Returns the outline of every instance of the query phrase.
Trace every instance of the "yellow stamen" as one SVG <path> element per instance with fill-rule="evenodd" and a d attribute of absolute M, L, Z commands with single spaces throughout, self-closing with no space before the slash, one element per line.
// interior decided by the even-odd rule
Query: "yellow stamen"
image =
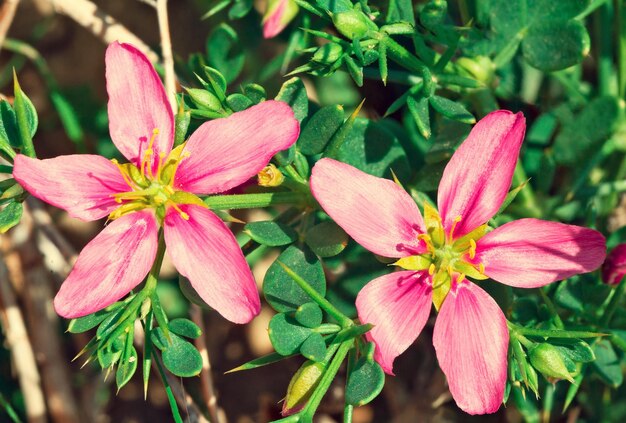
<path fill-rule="evenodd" d="M 453 267 L 450 265 L 448 265 L 446 269 L 449 275 L 452 276 L 453 272 Z"/>
<path fill-rule="evenodd" d="M 485 272 L 485 267 L 483 263 L 481 262 L 479 265 L 479 272 L 482 274 L 486 273 Z"/>
<path fill-rule="evenodd" d="M 150 159 L 153 153 L 153 146 L 156 138 L 159 133 L 159 129 L 155 128 L 149 142 L 148 148 L 145 150 L 143 158 L 141 164 L 141 172 L 142 176 L 145 176 L 145 167 L 148 166 L 149 173 L 150 177 L 153 177 L 152 171 L 152 167 L 150 164 Z"/>
<path fill-rule="evenodd" d="M 434 259 L 435 255 L 436 250 L 432 242 L 431 237 L 427 234 L 421 234 L 417 236 L 418 240 L 422 240 L 426 245 L 427 249 L 431 254 Z"/>
<path fill-rule="evenodd" d="M 457 224 L 462 220 L 462 216 L 458 215 L 460 216 L 458 216 L 454 218 L 452 226 L 449 233 L 449 242 L 452 243 L 453 241 L 453 235 Z"/>
<path fill-rule="evenodd" d="M 474 259 L 475 257 L 477 245 L 475 240 L 474 239 L 470 239 L 469 242 L 470 242 L 469 255 L 470 259 Z"/>
<path fill-rule="evenodd" d="M 160 152 L 159 154 L 159 158 L 156 175 L 154 179 L 159 180 L 163 163 L 163 159 L 165 158 L 165 154 L 164 152 Z"/>
<path fill-rule="evenodd" d="M 461 273 L 457 278 L 457 283 L 459 283 L 459 284 L 463 282 L 464 281 L 466 276 L 464 276 L 466 275 Z"/>
<path fill-rule="evenodd" d="M 189 215 L 180 209 L 178 205 L 172 201 L 170 201 L 172 200 L 168 201 L 168 205 L 172 206 L 179 214 L 184 220 L 189 220 Z"/>
<path fill-rule="evenodd" d="M 430 265 L 428 271 L 429 275 L 431 275 L 431 276 L 435 273 L 436 267 L 434 263 Z"/>
<path fill-rule="evenodd" d="M 124 180 L 127 184 L 129 187 L 134 189 L 136 187 L 134 183 L 122 165 L 115 159 L 111 159 L 112 163 L 117 166 Z"/>

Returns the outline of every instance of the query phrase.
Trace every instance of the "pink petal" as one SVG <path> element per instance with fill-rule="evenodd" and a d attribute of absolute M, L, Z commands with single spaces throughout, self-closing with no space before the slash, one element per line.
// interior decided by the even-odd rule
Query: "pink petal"
<path fill-rule="evenodd" d="M 470 414 L 485 414 L 497 411 L 503 400 L 507 374 L 507 355 L 509 335 L 505 317 L 496 302 L 483 290 L 475 284 L 466 282 L 458 285 L 450 291 L 441 308 L 434 329 L 433 341 L 440 366 L 447 378 L 450 391 L 457 405 L 464 411 Z"/>
<path fill-rule="evenodd" d="M 474 127 L 468 137 L 455 152 L 445 169 L 438 189 L 438 208 L 447 232 L 451 229 L 454 219 L 461 215 L 461 219 L 455 228 L 454 233 L 456 237 L 462 236 L 488 221 L 497 212 L 508 192 L 524 135 L 525 129 L 525 118 L 521 113 L 515 114 L 505 110 L 500 110 L 491 113 L 479 121 Z"/>
<path fill-rule="evenodd" d="M 284 22 L 283 17 L 285 11 L 287 7 L 288 0 L 278 0 L 278 4 L 274 10 L 268 10 L 268 11 L 264 18 L 263 25 L 263 34 L 264 38 L 272 38 L 279 34 L 286 26 L 288 22 Z M 268 4 L 272 4 L 269 1 Z"/>
<path fill-rule="evenodd" d="M 424 223 L 420 211 L 410 195 L 392 181 L 369 175 L 349 165 L 330 159 L 321 159 L 313 168 L 310 183 L 312 193 L 324 210 L 334 220 L 357 242 L 367 249 L 379 255 L 387 257 L 403 257 L 416 253 L 420 253 L 424 250 L 416 236 L 424 232 Z"/>
<path fill-rule="evenodd" d="M 596 231 L 588 228 L 535 219 L 521 219 L 503 225 L 486 235 L 478 241 L 475 262 L 482 262 L 485 267 L 485 274 L 500 282 L 514 287 L 531 288 L 538 287 L 582 273 L 590 272 L 598 268 L 604 260 L 606 248 L 604 236 Z"/>
<path fill-rule="evenodd" d="M 198 194 L 211 194 L 225 191 L 243 183 L 263 169 L 277 152 L 287 149 L 297 140 L 299 133 L 299 123 L 294 117 L 292 109 L 284 102 L 266 101 L 243 111 L 235 113 L 228 117 L 207 122 L 201 125 L 191 136 L 184 150 L 191 155 L 182 161 L 176 174 L 175 185 L 181 190 Z"/>
<path fill-rule="evenodd" d="M 102 309 L 120 299 L 140 283 L 148 273 L 154 261 L 158 243 L 158 225 L 152 212 L 145 210 L 125 215 L 113 221 L 82 250 L 71 272 L 61 287 L 54 300 L 54 306 L 57 313 L 66 318 L 74 318 L 84 316 Z"/>
<path fill-rule="evenodd" d="M 232 233 L 214 213 L 203 207 L 192 205 L 181 205 L 181 209 L 189 215 L 189 220 L 184 220 L 177 211 L 171 208 L 167 212 L 164 224 L 165 239 L 171 259 L 180 273 L 187 278 L 200 297 L 209 305 L 218 311 L 223 317 L 235 323 L 247 323 L 260 312 L 260 299 L 254 279 L 246 261 Z"/>
<path fill-rule="evenodd" d="M 168 154 L 172 148 L 174 133 L 174 117 L 162 83 L 152 65 L 144 54 L 131 45 L 114 42 L 106 50 L 106 83 L 109 100 L 108 105 L 109 127 L 111 138 L 121 153 L 131 162 L 139 166 L 155 129 L 159 131 L 154 141 L 152 159 L 153 167 L 157 163 L 161 152 Z"/>
<path fill-rule="evenodd" d="M 363 324 L 370 323 L 374 325 L 373 329 L 366 334 L 367 339 L 376 343 L 375 359 L 387 374 L 393 374 L 392 368 L 395 358 L 406 350 L 417 338 L 425 325 L 430 313 L 432 296 L 431 281 L 427 273 L 419 273 L 412 271 L 398 271 L 375 279 L 370 282 L 359 292 L 356 301 L 359 319 Z"/>
<path fill-rule="evenodd" d="M 606 259 L 602 267 L 602 278 L 604 282 L 610 285 L 618 285 L 626 274 L 626 244 L 620 244 L 613 249 Z"/>
<path fill-rule="evenodd" d="M 28 191 L 34 196 L 55 206 L 64 209 L 73 217 L 87 221 L 99 219 L 109 214 L 114 209 L 119 206 L 113 199 L 112 194 L 130 190 L 117 167 L 108 160 L 103 157 L 95 155 L 70 155 L 41 160 L 19 155 L 15 158 L 13 174 L 14 178 Z"/>

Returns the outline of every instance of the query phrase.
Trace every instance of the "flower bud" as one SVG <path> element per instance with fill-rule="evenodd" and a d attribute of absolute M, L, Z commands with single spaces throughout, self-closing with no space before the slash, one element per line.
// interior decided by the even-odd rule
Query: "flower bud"
<path fill-rule="evenodd" d="M 351 40 L 355 38 L 362 38 L 368 31 L 378 29 L 375 25 L 361 10 L 350 10 L 348 11 L 340 12 L 332 15 L 332 21 L 339 33 Z"/>
<path fill-rule="evenodd" d="M 194 104 L 201 108 L 210 110 L 215 111 L 222 109 L 222 105 L 219 99 L 213 94 L 206 90 L 202 89 L 190 88 L 186 89 Z"/>
<path fill-rule="evenodd" d="M 551 344 L 547 343 L 540 343 L 529 349 L 529 356 L 532 366 L 545 376 L 546 378 L 561 379 L 565 379 L 573 383 L 574 381 L 566 367 L 561 354 L 557 348 Z"/>
<path fill-rule="evenodd" d="M 302 409 L 316 388 L 323 374 L 325 367 L 323 363 L 309 360 L 302 365 L 292 378 L 288 387 L 287 392 L 282 411 L 282 415 L 286 416 L 294 414 Z"/>
<path fill-rule="evenodd" d="M 317 50 L 313 56 L 312 60 L 319 63 L 326 64 L 331 64 L 335 62 L 340 58 L 343 53 L 343 48 L 339 44 L 331 42 L 326 44 L 322 46 Z"/>
<path fill-rule="evenodd" d="M 602 267 L 602 279 L 607 285 L 615 286 L 619 284 L 622 279 L 626 274 L 626 244 L 620 244 L 612 250 L 606 259 Z"/>
<path fill-rule="evenodd" d="M 258 185 L 265 187 L 274 187 L 279 186 L 284 182 L 284 177 L 281 171 L 273 164 L 269 164 L 268 166 L 264 167 L 258 175 Z"/>
<path fill-rule="evenodd" d="M 293 19 L 297 15 L 299 8 L 297 4 L 292 0 L 269 0 L 267 3 L 267 8 L 263 17 L 263 34 L 264 38 L 272 38 L 278 35 Z"/>

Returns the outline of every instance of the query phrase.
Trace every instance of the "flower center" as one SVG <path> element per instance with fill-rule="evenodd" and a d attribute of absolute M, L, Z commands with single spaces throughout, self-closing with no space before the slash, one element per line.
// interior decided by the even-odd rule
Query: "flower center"
<path fill-rule="evenodd" d="M 109 220 L 114 220 L 126 214 L 146 208 L 154 209 L 157 217 L 162 224 L 168 207 L 172 208 L 178 212 L 183 219 L 188 220 L 189 216 L 178 206 L 182 204 L 194 204 L 206 207 L 203 201 L 193 194 L 182 191 L 177 191 L 173 186 L 176 172 L 181 162 L 190 155 L 189 151 L 184 151 L 185 143 L 173 149 L 166 158 L 164 153 L 159 154 L 156 170 L 153 169 L 154 142 L 159 133 L 158 129 L 154 129 L 147 148 L 143 155 L 139 168 L 131 163 L 120 164 L 116 159 L 111 160 L 118 168 L 130 191 L 112 194 L 115 200 L 120 206 L 109 215 Z"/>
<path fill-rule="evenodd" d="M 484 267 L 483 263 L 473 261 L 476 254 L 476 242 L 486 233 L 487 225 L 483 225 L 471 232 L 461 237 L 455 237 L 455 226 L 462 220 L 462 216 L 458 216 L 454 219 L 453 224 L 448 233 L 444 229 L 442 221 L 436 209 L 425 202 L 424 211 L 424 219 L 426 227 L 426 233 L 418 235 L 418 239 L 423 242 L 427 251 L 421 254 L 402 258 L 393 264 L 407 270 L 427 270 L 433 278 L 433 303 L 438 311 L 452 285 L 462 283 L 469 277 L 480 280 L 488 278 L 484 273 Z"/>

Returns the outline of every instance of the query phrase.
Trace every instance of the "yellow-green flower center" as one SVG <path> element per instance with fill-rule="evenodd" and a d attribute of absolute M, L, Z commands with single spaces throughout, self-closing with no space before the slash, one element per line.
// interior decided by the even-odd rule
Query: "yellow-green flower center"
<path fill-rule="evenodd" d="M 475 262 L 476 248 L 476 241 L 486 233 L 487 225 L 483 225 L 466 235 L 457 238 L 454 233 L 456 226 L 461 220 L 462 216 L 455 218 L 453 224 L 448 233 L 444 229 L 441 218 L 436 210 L 425 202 L 424 211 L 424 219 L 427 233 L 421 234 L 417 237 L 424 243 L 427 251 L 422 254 L 405 257 L 398 260 L 394 264 L 406 270 L 427 270 L 433 278 L 433 302 L 437 311 L 445 299 L 453 283 L 462 283 L 467 276 L 478 280 L 487 278 L 484 273 L 484 264 Z"/>
<path fill-rule="evenodd" d="M 147 208 L 154 209 L 157 217 L 162 224 L 168 206 L 177 211 L 183 219 L 188 220 L 189 216 L 179 208 L 180 204 L 193 204 L 206 207 L 202 200 L 193 194 L 187 192 L 176 190 L 173 186 L 176 172 L 182 160 L 189 157 L 189 152 L 184 151 L 185 143 L 173 149 L 166 158 L 164 153 L 160 153 L 155 171 L 153 168 L 154 142 L 159 133 L 158 129 L 154 129 L 153 133 L 148 146 L 143 155 L 139 168 L 131 163 L 120 164 L 114 158 L 112 162 L 118 167 L 123 178 L 130 190 L 126 192 L 117 193 L 112 195 L 120 206 L 109 215 L 109 220 L 116 219 L 126 214 Z"/>

